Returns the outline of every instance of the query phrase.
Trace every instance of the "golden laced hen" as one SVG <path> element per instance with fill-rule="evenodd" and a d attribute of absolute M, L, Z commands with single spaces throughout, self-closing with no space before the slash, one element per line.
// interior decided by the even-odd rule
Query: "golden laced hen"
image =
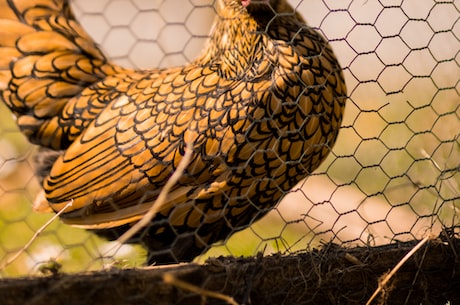
<path fill-rule="evenodd" d="M 39 205 L 48 204 L 55 211 L 60 211 L 70 199 L 74 204 L 60 216 L 65 223 L 91 229 L 111 239 L 116 238 L 140 219 L 149 209 L 182 159 L 188 142 L 192 148 L 191 159 L 181 177 L 168 194 L 166 202 L 147 227 L 136 234 L 130 241 L 142 243 L 149 251 L 148 263 L 166 263 L 191 260 L 217 241 L 226 239 L 231 233 L 243 229 L 270 211 L 289 190 L 319 166 L 329 153 L 337 137 L 345 102 L 346 90 L 341 69 L 329 45 L 318 32 L 307 26 L 300 15 L 284 0 L 222 0 L 216 21 L 202 55 L 190 64 L 181 67 L 137 71 L 121 68 L 109 62 L 104 55 L 75 19 L 66 0 L 0 0 L 0 88 L 3 100 L 15 115 L 20 128 L 30 141 L 42 147 L 38 173 L 43 181 L 44 193 L 37 198 Z"/>

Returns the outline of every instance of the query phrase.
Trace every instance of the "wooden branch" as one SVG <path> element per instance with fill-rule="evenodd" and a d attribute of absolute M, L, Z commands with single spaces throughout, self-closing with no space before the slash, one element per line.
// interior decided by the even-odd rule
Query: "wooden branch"
<path fill-rule="evenodd" d="M 31 305 L 78 304 L 118 305 L 139 304 L 243 304 L 365 304 L 378 286 L 379 279 L 388 272 L 416 245 L 418 241 L 413 241 L 377 247 L 361 247 L 346 249 L 333 244 L 327 244 L 322 249 L 300 254 L 287 256 L 275 255 L 266 257 L 240 258 L 222 257 L 208 260 L 204 265 L 186 264 L 138 269 L 123 269 L 74 274 L 59 274 L 48 277 L 37 277 L 0 280 L 0 303 L 4 305 L 27 304 Z M 443 237 L 431 240 L 421 247 L 402 267 L 391 279 L 373 304 L 418 304 L 445 305 L 449 300 L 451 304 L 460 304 L 460 261 L 458 255 L 460 248 L 460 239 Z M 177 278 L 177 286 L 173 281 Z"/>

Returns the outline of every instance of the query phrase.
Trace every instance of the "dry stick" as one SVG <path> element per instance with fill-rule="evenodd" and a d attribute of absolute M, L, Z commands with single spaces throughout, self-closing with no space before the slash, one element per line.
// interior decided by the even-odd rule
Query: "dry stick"
<path fill-rule="evenodd" d="M 192 144 L 188 142 L 185 148 L 185 153 L 183 157 L 179 163 L 176 169 L 164 186 L 159 195 L 153 204 L 148 211 L 140 220 L 121 236 L 116 241 L 117 244 L 106 252 L 106 257 L 112 251 L 116 252 L 119 248 L 133 236 L 149 223 L 162 208 L 166 202 L 167 196 L 172 187 L 174 186 L 182 175 L 189 163 L 191 158 L 192 152 Z"/>
<path fill-rule="evenodd" d="M 424 157 L 431 161 L 438 171 L 441 173 L 439 177 L 436 177 L 442 179 L 442 173 L 445 172 L 435 160 L 423 149 L 421 149 L 421 152 Z M 449 189 L 455 194 L 458 194 L 459 192 L 458 187 L 451 182 L 450 179 L 447 179 L 447 183 L 446 184 Z M 452 154 L 452 150 L 451 151 L 448 155 Z M 454 149 L 453 147 L 451 148 Z"/>
<path fill-rule="evenodd" d="M 198 294 L 203 297 L 209 297 L 225 301 L 226 302 L 231 305 L 239 305 L 234 299 L 233 297 L 217 292 L 209 290 L 204 289 L 189 283 L 176 278 L 175 276 L 170 273 L 165 273 L 163 276 L 163 281 L 166 283 L 191 292 Z"/>
<path fill-rule="evenodd" d="M 57 218 L 67 209 L 72 206 L 73 202 L 72 198 L 65 206 L 50 219 L 42 226 L 38 229 L 32 237 L 22 249 L 15 253 L 15 255 L 9 259 L 0 266 L 0 270 L 2 270 L 13 262 L 23 253 L 28 249 L 33 242 L 50 224 Z"/>
<path fill-rule="evenodd" d="M 366 305 L 370 305 L 371 303 L 380 292 L 385 287 L 388 282 L 396 273 L 408 259 L 414 255 L 432 236 L 428 235 L 420 241 L 413 249 L 406 254 L 390 272 L 390 273 L 385 276 L 379 283 L 379 286 L 370 298 L 366 304 Z"/>

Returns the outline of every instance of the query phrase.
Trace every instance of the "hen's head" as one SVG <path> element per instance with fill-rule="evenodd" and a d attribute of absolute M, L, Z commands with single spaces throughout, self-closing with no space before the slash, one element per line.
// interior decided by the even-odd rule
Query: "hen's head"
<path fill-rule="evenodd" d="M 297 15 L 295 11 L 288 2 L 287 0 L 237 0 L 240 4 L 249 14 L 252 17 L 263 27 L 264 27 L 271 23 L 279 17 L 285 16 L 289 18 L 289 16 Z"/>
<path fill-rule="evenodd" d="M 288 14 L 295 14 L 295 10 L 291 7 L 287 0 L 223 0 L 226 2 L 230 2 L 243 12 L 247 13 L 257 21 L 261 25 L 267 24 L 271 20 L 278 14 L 282 13 L 282 15 Z"/>
<path fill-rule="evenodd" d="M 272 27 L 274 28 L 281 24 L 286 24 L 293 20 L 304 22 L 302 18 L 288 2 L 288 0 L 218 0 L 218 13 L 220 20 L 226 22 L 226 26 L 232 27 L 236 27 L 241 29 L 240 25 L 245 24 L 245 20 L 257 26 L 256 31 L 265 31 Z"/>

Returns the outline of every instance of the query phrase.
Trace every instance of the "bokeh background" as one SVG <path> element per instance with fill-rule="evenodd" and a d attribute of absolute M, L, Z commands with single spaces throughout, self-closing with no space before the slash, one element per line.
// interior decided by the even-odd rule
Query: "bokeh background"
<path fill-rule="evenodd" d="M 459 226 L 460 190 L 460 5 L 459 1 L 405 0 L 289 0 L 291 4 L 302 14 L 311 26 L 317 28 L 331 43 L 344 70 L 349 96 L 343 126 L 332 154 L 316 172 L 292 190 L 277 207 L 263 219 L 212 248 L 196 261 L 203 262 L 207 256 L 268 254 L 275 252 L 291 253 L 311 249 L 331 241 L 344 246 L 384 244 L 402 240 L 411 240 L 440 232 L 443 227 Z M 211 0 L 70 0 L 78 20 L 116 63 L 135 68 L 169 67 L 184 64 L 199 55 L 215 17 L 215 3 Z M 34 212 L 31 205 L 40 187 L 33 174 L 32 158 L 36 149 L 19 133 L 12 116 L 4 105 L 0 103 L 0 265 L 22 248 L 53 215 Z M 40 234 L 26 251 L 11 264 L 0 269 L 0 277 L 40 275 L 40 266 L 51 260 L 59 262 L 65 272 L 92 270 L 115 266 L 140 266 L 144 260 L 145 253 L 140 247 L 124 246 L 114 255 L 106 255 L 113 245 L 83 230 L 67 226 L 56 220 Z"/>

